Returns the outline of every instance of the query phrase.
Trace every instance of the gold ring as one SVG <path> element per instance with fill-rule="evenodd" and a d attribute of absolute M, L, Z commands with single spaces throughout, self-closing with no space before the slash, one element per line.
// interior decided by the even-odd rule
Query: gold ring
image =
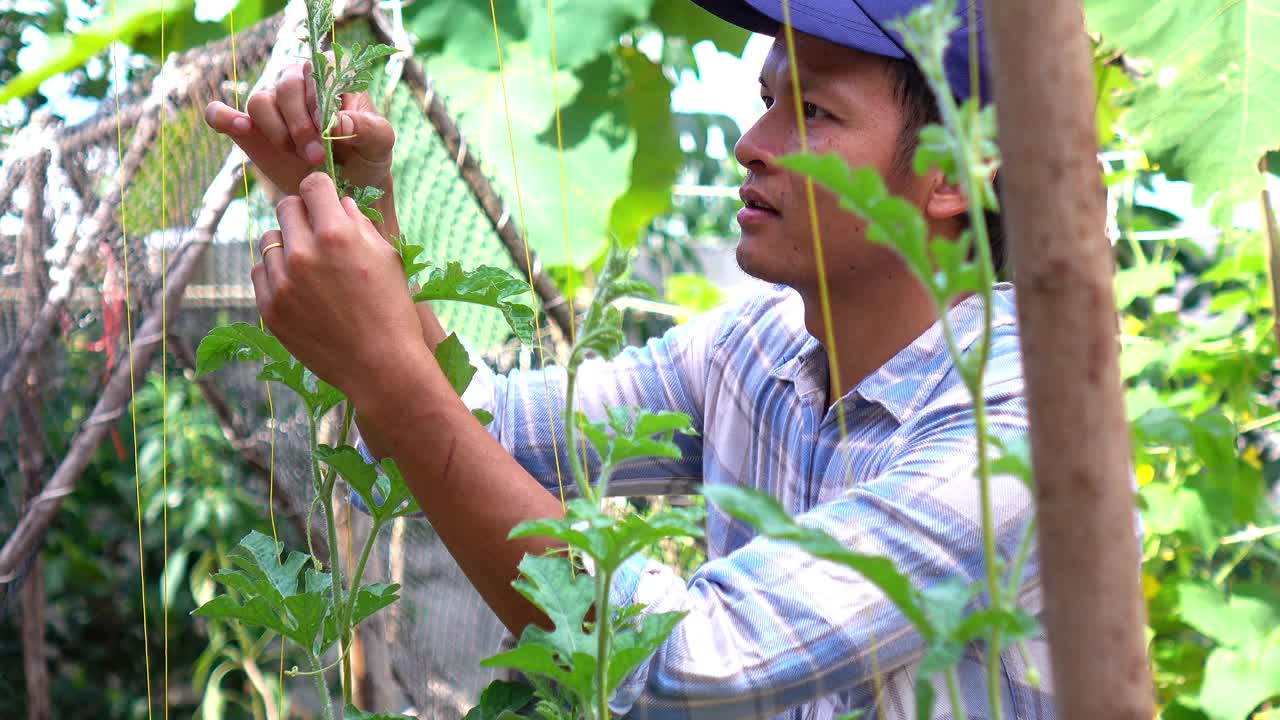
<path fill-rule="evenodd" d="M 261 252 L 261 256 L 265 259 L 265 257 L 270 250 L 283 247 L 283 243 L 279 242 L 275 242 L 268 245 L 263 248 Z"/>

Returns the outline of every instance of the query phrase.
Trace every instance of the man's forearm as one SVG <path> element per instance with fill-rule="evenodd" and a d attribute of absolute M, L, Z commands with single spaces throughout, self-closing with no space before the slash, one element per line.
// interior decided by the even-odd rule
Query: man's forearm
<path fill-rule="evenodd" d="M 374 208 L 382 214 L 383 222 L 375 225 L 379 231 L 389 242 L 401 232 L 395 205 L 393 178 L 388 177 L 382 188 L 385 194 L 374 204 Z M 415 304 L 425 340 L 429 348 L 434 351 L 437 345 L 444 340 L 447 335 L 440 322 L 429 303 L 424 302 Z"/>
<path fill-rule="evenodd" d="M 382 451 L 393 457 L 432 526 L 474 586 L 506 626 L 517 636 L 531 623 L 546 625 L 548 620 L 510 586 L 525 553 L 542 553 L 550 542 L 536 539 L 508 540 L 509 531 L 523 520 L 562 516 L 561 503 L 541 486 L 475 419 L 454 392 L 432 358 L 423 355 L 410 364 L 413 369 L 376 388 L 371 386 L 356 401 L 361 414 L 361 429 L 368 427 L 376 432 Z"/>

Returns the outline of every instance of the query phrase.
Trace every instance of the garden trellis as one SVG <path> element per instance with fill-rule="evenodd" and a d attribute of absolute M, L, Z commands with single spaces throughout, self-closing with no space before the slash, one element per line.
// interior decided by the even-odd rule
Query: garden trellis
<path fill-rule="evenodd" d="M 0 581 L 5 605 L 13 603 L 63 499 L 71 493 L 90 459 L 128 409 L 133 392 L 164 344 L 178 364 L 167 371 L 194 372 L 194 346 L 218 317 L 258 322 L 248 271 L 254 260 L 248 233 L 262 233 L 271 220 L 272 198 L 258 184 L 246 197 L 240 150 L 204 126 L 203 108 L 211 100 L 244 103 L 252 82 L 270 81 L 305 49 L 302 2 L 294 2 L 284 11 L 227 39 L 168 58 L 162 67 L 123 92 L 118 109 L 111 101 L 85 122 L 66 128 L 50 116 L 38 116 L 11 145 L 0 167 L 0 214 L 12 222 L 0 231 L 0 415 L 7 419 L 0 448 L 7 484 L 22 511 L 0 550 Z M 433 88 L 420 58 L 407 58 L 395 75 L 379 73 L 371 92 L 398 131 L 395 178 L 401 190 L 401 225 L 410 236 L 431 238 L 425 260 L 465 259 L 467 265 L 490 264 L 532 278 L 556 340 L 570 324 L 569 305 L 538 263 L 530 274 L 516 214 L 489 179 L 489 170 Z M 401 664 L 434 665 L 462 688 L 438 684 L 411 698 L 421 708 L 474 694 L 484 676 L 476 663 L 495 649 L 500 626 L 483 620 L 486 610 L 423 522 L 402 520 L 394 527 L 380 560 L 385 572 L 433 577 L 432 616 L 443 620 L 456 610 L 456 621 L 432 623 L 437 636 L 400 651 Z M 276 393 L 274 434 L 264 388 L 252 368 L 242 365 L 198 381 L 227 436 L 257 475 L 246 483 L 302 536 L 306 524 L 310 468 L 305 437 L 305 410 Z M 450 303 L 439 312 L 471 345 L 502 367 L 516 361 L 500 316 Z M 349 4 L 339 15 L 338 36 L 393 41 L 393 22 L 368 4 Z M 67 454 L 51 456 L 46 418 L 60 416 L 76 403 L 92 409 L 68 431 Z M 444 654 L 471 646 L 475 663 L 449 671 Z M 436 549 L 408 559 L 390 552 L 407 544 Z M 316 525 L 318 547 L 328 542 L 321 522 Z M 132 317 L 132 352 L 125 324 Z M 235 220 L 222 225 L 229 207 Z"/>
<path fill-rule="evenodd" d="M 175 301 L 191 279 L 197 259 L 210 247 L 218 245 L 214 240 L 219 219 L 233 197 L 238 178 L 232 162 L 228 159 L 214 176 L 200 205 L 195 224 L 187 234 L 174 238 L 170 234 L 163 182 L 166 175 L 162 164 L 159 221 L 154 231 L 153 242 L 143 242 L 140 260 L 124 252 L 115 273 L 124 273 L 123 278 L 132 281 L 130 268 L 142 272 L 152 260 L 148 247 L 158 247 L 162 265 L 169 252 L 174 254 L 173 272 L 170 276 L 171 284 L 156 290 L 154 278 L 150 278 L 152 294 L 161 299 L 147 307 L 139 307 L 145 317 L 132 348 L 135 352 L 127 353 L 130 358 L 146 356 L 142 351 L 154 352 L 156 342 L 167 342 L 166 325 L 169 312 L 177 303 L 170 304 L 170 295 Z M 73 451 L 63 460 L 65 471 L 54 475 L 54 479 L 36 494 L 29 512 L 9 541 L 13 546 L 0 555 L 0 572 L 7 572 L 13 580 L 19 574 L 16 569 L 5 570 L 4 562 L 16 562 L 9 556 L 22 554 L 23 543 L 38 535 L 61 494 L 74 484 L 77 447 L 84 453 L 106 434 L 104 421 L 116 417 L 128 398 L 125 382 L 131 380 L 128 367 L 120 367 L 122 354 L 117 354 L 116 367 L 82 430 L 72 442 Z M 30 327 L 6 371 L 0 405 L 11 402 L 8 398 L 19 384 L 13 378 L 23 375 L 25 379 L 45 335 L 62 308 L 75 298 L 70 289 L 77 286 L 87 261 L 81 247 L 99 239 L 111 216 L 110 207 L 104 200 L 93 213 L 88 226 L 90 231 L 79 235 L 85 242 L 75 241 L 68 255 L 67 268 L 61 276 L 54 275 L 55 282 L 46 302 L 40 305 L 37 294 L 22 307 L 23 318 Z M 161 72 L 138 116 L 137 128 L 130 142 L 130 153 L 116 152 L 122 156 L 116 165 L 117 195 L 124 194 L 124 188 L 138 178 L 144 178 L 145 161 L 158 124 L 162 159 L 164 155 L 164 118 L 169 106 L 180 93 L 172 88 L 178 86 L 175 79 Z M 495 234 L 501 238 L 511 223 L 507 214 L 492 212 L 485 200 L 486 192 L 475 188 L 480 183 L 472 182 L 471 188 Z M 48 165 L 53 165 L 54 150 L 49 149 L 49 160 L 38 159 L 33 166 L 29 157 L 22 162 L 25 167 L 23 178 L 31 189 L 42 185 L 41 179 Z M 40 257 L 30 249 L 38 246 L 37 231 L 33 230 L 22 237 L 28 241 L 22 254 L 25 266 L 39 273 Z M 464 143 L 459 142 L 445 158 L 463 168 L 468 164 Z M 35 213 L 29 217 L 38 217 L 42 214 L 38 192 L 28 191 L 26 212 Z M 1098 481 L 1117 479 L 1118 468 L 1108 466 L 1094 469 Z M 286 20 L 282 26 L 276 48 L 277 53 L 290 39 L 289 31 L 297 26 Z M 36 147 L 33 157 L 42 158 L 43 146 L 37 141 L 43 126 L 36 125 L 32 130 L 30 147 Z M 424 78 L 420 83 L 419 102 L 430 107 L 434 99 Z M 125 219 L 130 216 L 130 205 L 127 199 L 123 203 L 121 240 L 128 237 Z M 1093 310 L 1102 310 L 1091 316 L 1094 320 L 1104 316 L 1106 303 L 1093 302 Z M 543 298 L 553 313 L 560 307 L 558 298 Z M 1098 274 L 1090 267 L 1080 272 L 1096 283 Z M 144 275 L 138 283 L 127 283 L 124 287 L 147 287 L 148 278 Z M 174 341 L 175 353 L 182 356 L 182 343 Z M 452 319 L 451 326 L 465 326 L 464 320 Z M 264 78 L 271 75 L 272 61 L 268 61 Z M 234 418 L 228 416 L 227 425 L 235 430 Z M 517 252 L 515 258 L 508 258 L 514 267 L 519 265 Z M 395 566 L 394 549 L 387 564 Z M 1067 198 L 1081 188 L 1068 188 Z M 154 107 L 155 116 L 148 115 L 147 107 Z M 126 292 L 125 307 L 132 308 L 128 301 L 130 293 Z M 1118 525 L 1112 529 L 1123 534 L 1124 528 Z M 328 542 L 338 542 L 341 538 L 329 537 Z M 110 272 L 113 266 L 108 262 L 103 265 Z M 125 329 L 131 330 L 131 322 L 126 320 Z M 495 11 L 495 41 L 498 32 Z M 406 76 L 414 76 L 411 65 Z M 447 143 L 449 132 L 441 132 Z M 118 319 L 112 319 L 111 324 L 118 327 Z M 14 167 L 19 163 L 7 163 L 6 167 Z M 536 285 L 542 284 L 530 273 Z M 104 327 L 106 318 L 111 313 L 103 313 Z M 113 288 L 107 295 L 119 291 Z M 1141 677 L 1134 684 L 1141 685 Z M 31 463 L 24 455 L 24 462 Z M 112 197 L 109 189 L 106 197 Z M 527 264 L 536 267 L 531 261 Z"/>

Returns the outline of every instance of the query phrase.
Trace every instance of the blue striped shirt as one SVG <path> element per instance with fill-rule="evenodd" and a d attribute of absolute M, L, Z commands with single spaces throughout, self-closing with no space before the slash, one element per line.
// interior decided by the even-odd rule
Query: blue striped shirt
<path fill-rule="evenodd" d="M 760 296 L 699 317 L 608 362 L 591 360 L 578 371 L 578 401 L 588 417 L 604 417 L 606 407 L 627 405 L 685 412 L 700 435 L 683 439 L 681 460 L 635 461 L 615 473 L 611 490 L 620 495 L 686 494 L 702 483 L 739 485 L 770 493 L 805 524 L 823 529 L 858 551 L 887 557 L 921 589 L 953 578 L 976 584 L 984 578 L 973 406 L 936 324 L 841 398 L 848 431 L 842 440 L 836 407 L 827 407 L 827 354 L 804 327 L 802 301 L 795 292 L 778 286 Z M 685 580 L 663 564 L 636 556 L 615 576 L 614 599 L 647 604 L 647 611 L 685 610 L 688 614 L 657 653 L 628 678 L 612 699 L 616 712 L 635 718 L 751 718 L 828 719 L 859 708 L 876 718 L 914 718 L 916 670 L 924 649 L 921 637 L 877 589 L 851 570 L 812 557 L 790 544 L 756 536 L 752 529 L 709 506 L 707 525 L 708 561 Z M 482 368 L 463 400 L 494 413 L 490 431 L 533 475 L 554 492 L 559 484 L 551 432 L 567 469 L 560 421 L 565 373 L 557 368 L 497 376 Z M 1028 427 L 1011 285 L 995 288 L 993 343 L 985 388 L 991 434 L 1008 441 L 1024 435 Z M 1047 647 L 1042 634 L 1002 657 L 1005 718 L 1053 718 Z M 1005 476 L 992 481 L 997 547 L 1007 566 L 1032 515 L 1032 498 L 1019 479 Z M 972 645 L 959 664 L 959 681 L 968 714 L 988 717 L 982 643 Z M 981 335 L 982 300 L 972 296 L 949 311 L 958 346 L 970 351 Z M 1033 615 L 1041 612 L 1038 561 L 1032 553 L 1018 602 Z M 935 718 L 951 718 L 941 677 L 936 678 Z M 1042 675 L 1038 687 L 1026 679 L 1031 665 Z"/>

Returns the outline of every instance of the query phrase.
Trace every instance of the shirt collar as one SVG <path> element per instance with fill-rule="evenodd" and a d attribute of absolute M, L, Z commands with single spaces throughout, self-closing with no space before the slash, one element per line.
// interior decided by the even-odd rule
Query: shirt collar
<path fill-rule="evenodd" d="M 921 335 L 847 393 L 840 401 L 848 409 L 861 399 L 885 407 L 900 424 L 911 418 L 929 398 L 942 380 L 954 367 L 939 320 Z M 793 383 L 802 394 L 812 389 L 825 387 L 827 380 L 826 351 L 816 337 L 807 336 L 797 352 L 787 361 L 775 367 L 771 374 L 778 379 Z M 980 339 L 984 321 L 981 297 L 974 295 L 950 308 L 949 315 L 957 346 L 966 352 Z M 1014 291 L 1011 283 L 1000 283 L 993 287 L 992 329 L 1015 324 Z"/>

